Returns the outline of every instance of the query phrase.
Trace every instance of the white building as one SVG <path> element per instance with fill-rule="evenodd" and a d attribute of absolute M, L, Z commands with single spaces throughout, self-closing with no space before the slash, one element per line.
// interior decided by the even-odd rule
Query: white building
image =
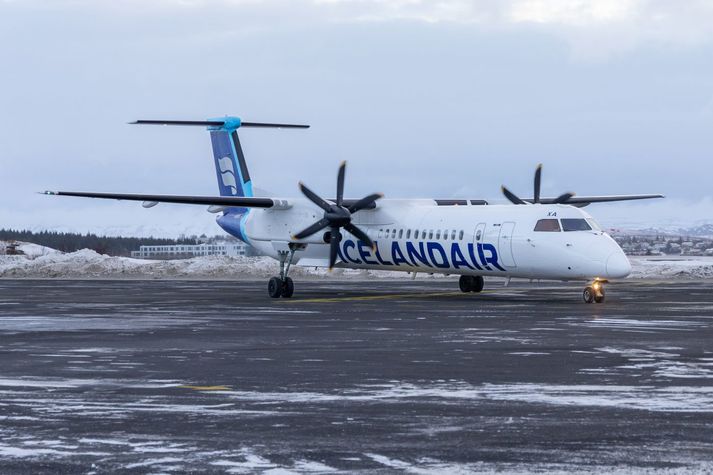
<path fill-rule="evenodd" d="M 141 246 L 138 251 L 131 251 L 131 258 L 150 259 L 174 259 L 216 255 L 221 256 L 245 256 L 247 253 L 247 245 L 243 243 L 229 242 L 218 242 L 214 243 L 205 243 L 194 245 L 187 245 L 183 244 L 171 245 Z"/>

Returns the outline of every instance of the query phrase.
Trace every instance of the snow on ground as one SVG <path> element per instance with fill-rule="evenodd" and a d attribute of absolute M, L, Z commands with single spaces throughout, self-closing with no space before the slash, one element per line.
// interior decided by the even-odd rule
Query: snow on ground
<path fill-rule="evenodd" d="M 693 256 L 659 256 L 653 257 L 645 256 L 629 256 L 632 267 L 632 271 L 629 278 L 674 279 L 699 279 L 704 278 L 708 279 L 713 278 L 713 257 Z"/>
<path fill-rule="evenodd" d="M 237 279 L 268 278 L 277 274 L 279 267 L 277 261 L 267 257 L 247 257 L 207 256 L 176 260 L 149 260 L 101 255 L 92 250 L 85 249 L 66 254 L 53 250 L 45 252 L 37 248 L 36 252 L 12 256 L 0 255 L 0 277 L 11 278 L 216 278 Z M 289 275 L 303 278 L 334 277 L 363 279 L 377 277 L 393 277 L 404 278 L 405 274 L 401 273 L 344 269 L 335 269 L 330 275 L 326 269 L 305 268 L 293 266 Z M 23 244 L 21 248 L 34 249 Z"/>
<path fill-rule="evenodd" d="M 278 273 L 277 261 L 267 257 L 242 257 L 210 256 L 179 260 L 146 260 L 102 255 L 87 249 L 65 254 L 50 248 L 28 243 L 21 243 L 19 247 L 26 254 L 14 256 L 0 255 L 0 277 L 11 278 L 219 278 L 234 279 L 268 278 Z M 713 257 L 637 257 L 631 257 L 632 271 L 630 278 L 687 279 L 713 278 Z M 306 268 L 294 266 L 290 272 L 292 276 L 303 278 L 349 278 L 353 279 L 386 278 L 411 278 L 403 273 L 380 271 L 367 271 L 347 269 L 335 269 L 331 274 L 324 268 Z"/>
<path fill-rule="evenodd" d="M 54 249 L 36 244 L 23 242 L 19 242 L 17 248 L 17 249 L 22 252 L 27 256 L 31 258 L 38 257 L 43 255 L 52 254 L 58 254 L 61 252 Z M 9 243 L 6 241 L 0 241 L 0 248 L 4 249 Z"/>

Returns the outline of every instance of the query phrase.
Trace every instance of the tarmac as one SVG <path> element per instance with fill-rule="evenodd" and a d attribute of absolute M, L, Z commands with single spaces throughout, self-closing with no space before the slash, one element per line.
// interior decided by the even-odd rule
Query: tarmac
<path fill-rule="evenodd" d="M 51 280 L 0 280 L 0 473 L 256 473 L 328 473 L 559 472 L 669 473 L 713 471 L 713 295 L 711 281 L 674 282 L 630 281 L 608 284 L 606 303 L 586 305 L 581 298 L 583 284 L 487 284 L 482 294 L 461 294 L 454 279 L 297 282 L 294 299 L 269 299 L 265 281 Z"/>

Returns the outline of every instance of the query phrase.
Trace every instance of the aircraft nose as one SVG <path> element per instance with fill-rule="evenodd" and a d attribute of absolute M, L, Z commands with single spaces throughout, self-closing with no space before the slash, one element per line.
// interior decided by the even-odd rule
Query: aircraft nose
<path fill-rule="evenodd" d="M 628 259 L 623 252 L 618 251 L 611 254 L 607 260 L 606 265 L 606 269 L 607 277 L 614 278 L 623 278 L 629 275 L 631 271 L 631 265 Z"/>

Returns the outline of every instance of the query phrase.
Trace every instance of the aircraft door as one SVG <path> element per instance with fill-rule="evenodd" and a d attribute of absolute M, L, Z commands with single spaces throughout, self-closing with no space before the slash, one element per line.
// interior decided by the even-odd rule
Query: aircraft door
<path fill-rule="evenodd" d="M 513 245 L 512 244 L 513 235 L 515 224 L 514 222 L 504 222 L 500 227 L 500 231 L 498 241 L 498 251 L 501 263 L 506 267 L 516 267 L 512 249 Z"/>

